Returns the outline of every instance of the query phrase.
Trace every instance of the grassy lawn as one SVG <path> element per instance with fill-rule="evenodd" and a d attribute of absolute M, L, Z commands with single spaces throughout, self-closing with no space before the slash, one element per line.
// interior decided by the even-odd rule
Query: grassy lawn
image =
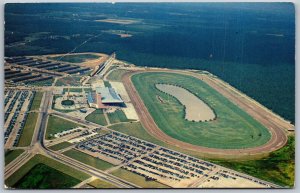
<path fill-rule="evenodd" d="M 153 72 L 149 73 L 136 74 L 131 78 L 138 92 L 159 128 L 168 135 L 176 139 L 196 145 L 213 148 L 233 149 L 255 147 L 266 143 L 270 138 L 270 133 L 265 127 L 254 119 L 215 90 L 202 81 L 193 77 L 184 75 L 169 73 L 162 73 Z M 192 122 L 184 119 L 184 107 L 175 97 L 168 97 L 168 95 L 156 89 L 155 84 L 159 83 L 165 83 L 167 84 L 178 85 L 190 91 L 210 106 L 215 112 L 218 118 L 214 121 L 204 122 Z M 168 101 L 167 103 L 161 104 L 159 100 L 157 100 L 157 95 L 163 98 L 164 101 Z"/>
<path fill-rule="evenodd" d="M 55 105 L 56 99 L 60 98 L 63 96 L 54 95 L 53 98 L 52 109 L 60 112 L 67 113 L 79 110 L 77 109 L 69 109 L 71 110 L 67 109 L 59 109 L 55 108 Z"/>
<path fill-rule="evenodd" d="M 25 151 L 21 149 L 17 149 L 15 150 L 10 150 L 6 152 L 5 153 L 5 165 L 7 165 L 21 154 Z"/>
<path fill-rule="evenodd" d="M 94 111 L 85 118 L 86 120 L 100 125 L 105 125 L 103 126 L 107 125 L 107 124 L 104 114 L 103 115 L 103 110 L 99 109 L 97 109 Z"/>
<path fill-rule="evenodd" d="M 5 184 L 9 187 L 14 187 L 15 184 L 19 181 L 35 166 L 39 164 L 44 164 L 65 174 L 71 176 L 76 179 L 80 181 L 82 181 L 90 177 L 90 176 L 71 167 L 56 161 L 52 159 L 39 154 L 37 155 L 36 155 L 27 162 L 19 169 L 14 173 L 6 180 L 5 179 Z"/>
<path fill-rule="evenodd" d="M 78 109 L 69 110 L 67 109 L 62 109 L 52 108 L 55 110 L 63 113 L 67 113 L 77 111 Z"/>
<path fill-rule="evenodd" d="M 97 133 L 103 135 L 110 133 L 111 133 L 111 131 L 100 129 L 102 130 L 98 130 Z"/>
<path fill-rule="evenodd" d="M 82 88 L 68 88 L 70 89 L 66 88 L 63 88 L 63 93 L 64 95 L 67 91 L 68 93 L 68 89 L 70 92 L 82 92 Z"/>
<path fill-rule="evenodd" d="M 101 170 L 105 170 L 114 166 L 114 165 L 102 160 L 89 155 L 74 149 L 72 149 L 62 153 L 65 155 L 86 164 Z"/>
<path fill-rule="evenodd" d="M 149 135 L 140 122 L 134 122 L 130 123 L 122 123 L 110 126 L 108 127 L 111 129 L 136 137 L 147 141 L 152 142 L 159 145 L 167 147 L 171 147 L 170 146 L 159 140 L 150 135 Z"/>
<path fill-rule="evenodd" d="M 54 80 L 55 79 L 48 79 L 50 80 L 38 81 L 32 83 L 28 83 L 28 85 L 37 86 L 51 86 Z"/>
<path fill-rule="evenodd" d="M 288 140 L 288 144 L 284 147 L 272 153 L 266 158 L 258 160 L 244 161 L 233 161 L 211 160 L 220 165 L 231 168 L 238 171 L 246 173 L 264 180 L 272 182 L 279 185 L 284 186 L 293 187 L 294 183 L 295 157 L 295 136 L 290 136 Z"/>
<path fill-rule="evenodd" d="M 98 59 L 99 57 L 99 56 L 92 54 L 78 54 L 74 55 L 67 55 L 62 57 L 62 56 L 51 57 L 47 57 L 50 59 L 62 61 L 66 62 L 75 63 L 81 63 L 86 61 L 87 60 L 94 59 Z"/>
<path fill-rule="evenodd" d="M 49 149 L 56 151 L 66 148 L 74 144 L 67 142 L 61 142 L 63 143 L 59 143 L 55 145 L 49 147 Z"/>
<path fill-rule="evenodd" d="M 127 181 L 131 182 L 144 188 L 169 188 L 169 186 L 167 186 L 158 182 L 154 181 L 145 181 L 147 180 L 143 177 L 137 174 L 131 172 L 121 168 L 112 172 L 111 174 L 126 180 Z"/>
<path fill-rule="evenodd" d="M 121 70 L 117 69 L 117 70 L 112 71 L 107 77 L 108 80 L 113 81 L 119 81 L 119 83 L 122 79 L 122 76 L 127 72 L 129 71 L 125 70 Z"/>
<path fill-rule="evenodd" d="M 87 93 L 92 91 L 92 88 L 84 88 L 84 91 Z"/>
<path fill-rule="evenodd" d="M 80 83 L 81 76 L 69 76 L 67 77 L 61 78 L 57 80 L 55 86 L 67 86 L 69 85 L 74 86 L 78 86 L 82 85 Z"/>
<path fill-rule="evenodd" d="M 106 87 L 110 87 L 111 88 L 112 87 L 110 83 L 108 82 L 110 81 L 104 81 L 104 86 Z"/>
<path fill-rule="evenodd" d="M 47 189 L 68 188 L 72 187 L 77 184 L 81 181 L 77 179 L 63 173 L 44 164 L 39 164 L 35 165 L 27 174 L 16 183 L 13 187 L 20 189 Z"/>
<path fill-rule="evenodd" d="M 116 68 L 118 67 L 114 65 L 112 66 L 110 66 L 108 70 L 107 69 L 105 76 L 107 73 L 111 73 L 109 72 Z"/>
<path fill-rule="evenodd" d="M 38 110 L 40 106 L 41 101 L 43 96 L 43 92 L 36 92 L 35 96 L 34 97 L 33 102 L 30 108 L 30 110 Z"/>
<path fill-rule="evenodd" d="M 110 123 L 128 122 L 132 121 L 134 120 L 127 119 L 127 118 L 125 114 L 122 110 L 118 110 L 112 113 L 107 113 L 107 115 L 110 121 Z"/>
<path fill-rule="evenodd" d="M 69 130 L 79 126 L 82 126 L 80 125 L 55 116 L 50 115 L 48 120 L 47 131 L 46 129 L 46 134 L 45 138 L 47 139 L 51 139 L 55 137 L 51 136 L 52 135 L 56 134 L 57 133 L 65 130 Z"/>
<path fill-rule="evenodd" d="M 119 187 L 115 186 L 114 185 L 99 179 L 95 179 L 97 180 L 94 180 L 87 184 L 95 188 L 117 188 Z"/>
<path fill-rule="evenodd" d="M 31 142 L 34 131 L 38 116 L 38 113 L 29 113 L 27 118 L 23 129 L 17 146 L 19 147 L 23 147 L 28 146 L 32 143 Z"/>

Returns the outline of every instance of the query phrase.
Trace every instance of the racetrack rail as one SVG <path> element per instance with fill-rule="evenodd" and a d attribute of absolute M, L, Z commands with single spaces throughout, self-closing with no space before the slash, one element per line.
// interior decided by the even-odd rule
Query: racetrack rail
<path fill-rule="evenodd" d="M 287 142 L 287 130 L 295 127 L 277 115 L 276 115 L 255 101 L 238 92 L 238 91 L 216 78 L 203 74 L 199 74 L 188 71 L 174 70 L 147 70 L 143 71 L 128 72 L 122 77 L 124 85 L 133 104 L 136 110 L 142 124 L 148 133 L 158 139 L 164 142 L 181 148 L 182 149 L 194 151 L 206 157 L 219 158 L 229 158 L 227 159 L 240 158 L 244 159 L 255 156 L 263 156 L 284 146 Z M 263 145 L 257 147 L 238 149 L 221 149 L 204 147 L 191 144 L 175 139 L 161 131 L 157 125 L 140 97 L 131 80 L 132 75 L 146 72 L 164 72 L 188 75 L 202 80 L 225 97 L 245 111 L 251 116 L 266 127 L 269 131 L 271 135 L 271 139 Z"/>

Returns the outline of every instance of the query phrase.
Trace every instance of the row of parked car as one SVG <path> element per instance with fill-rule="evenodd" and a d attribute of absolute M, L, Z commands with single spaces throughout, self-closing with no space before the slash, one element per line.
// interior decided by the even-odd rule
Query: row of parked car
<path fill-rule="evenodd" d="M 160 147 L 154 144 L 128 135 L 117 132 L 112 132 L 105 135 L 95 137 L 89 140 L 80 143 L 76 147 L 82 150 L 100 154 L 120 161 L 122 163 L 126 163 L 133 159 L 134 161 L 127 165 L 123 166 L 123 168 L 145 177 L 149 180 L 156 180 L 159 178 L 166 178 L 171 180 L 180 181 L 183 179 L 198 178 L 202 176 L 209 176 L 207 175 L 216 165 L 189 156 L 166 148 Z M 139 157 L 141 159 L 134 159 Z"/>
<path fill-rule="evenodd" d="M 11 133 L 16 124 L 19 124 L 18 130 L 14 141 L 14 146 L 17 146 L 21 134 L 25 125 L 26 120 L 28 115 L 27 112 L 30 108 L 32 104 L 35 92 L 33 91 L 17 91 L 16 92 L 15 96 L 14 93 L 15 91 L 9 90 L 9 94 L 6 96 L 5 100 L 10 96 L 14 96 L 12 99 L 10 104 L 5 113 L 5 122 L 9 121 L 9 124 L 7 124 L 7 128 L 4 128 L 5 132 L 4 133 L 4 144 L 5 144 L 10 136 Z M 22 109 L 26 112 L 21 112 L 21 111 L 26 100 L 27 98 L 29 101 L 28 105 L 27 105 L 26 109 Z M 18 123 L 17 120 L 20 116 L 22 116 L 22 120 Z M 8 118 L 11 113 L 12 113 L 13 113 L 13 115 L 10 120 L 8 120 Z M 15 106 L 16 106 L 15 110 L 12 112 L 12 111 Z M 9 100 L 6 104 L 7 105 L 9 101 Z"/>

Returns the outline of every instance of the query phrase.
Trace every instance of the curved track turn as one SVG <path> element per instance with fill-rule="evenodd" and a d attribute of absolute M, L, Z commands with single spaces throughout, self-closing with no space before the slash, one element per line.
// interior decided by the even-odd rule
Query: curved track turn
<path fill-rule="evenodd" d="M 123 77 L 123 83 L 136 110 L 142 124 L 149 134 L 162 141 L 175 146 L 188 150 L 195 151 L 203 155 L 217 157 L 225 157 L 227 156 L 233 158 L 254 155 L 262 155 L 279 149 L 287 143 L 287 130 L 294 127 L 294 126 L 271 112 L 255 101 L 245 96 L 219 79 L 203 74 L 199 74 L 188 71 L 174 70 L 146 70 L 148 71 L 127 72 Z M 261 123 L 268 129 L 271 134 L 271 138 L 268 142 L 261 146 L 251 148 L 237 149 L 225 149 L 209 148 L 190 144 L 171 137 L 159 129 L 143 102 L 135 88 L 131 80 L 131 76 L 138 73 L 143 73 L 146 72 L 162 72 L 175 73 L 187 75 L 200 79 L 209 85 L 242 109 L 255 119 Z"/>

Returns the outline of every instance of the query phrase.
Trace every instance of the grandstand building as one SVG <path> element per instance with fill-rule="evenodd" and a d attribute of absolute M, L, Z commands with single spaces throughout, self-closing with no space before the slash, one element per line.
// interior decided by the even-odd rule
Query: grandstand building
<path fill-rule="evenodd" d="M 96 89 L 95 90 L 88 93 L 87 98 L 88 103 L 90 107 L 95 108 L 106 108 L 109 106 L 123 106 L 124 104 L 124 102 L 119 95 L 113 88 L 107 87 L 96 87 Z"/>

